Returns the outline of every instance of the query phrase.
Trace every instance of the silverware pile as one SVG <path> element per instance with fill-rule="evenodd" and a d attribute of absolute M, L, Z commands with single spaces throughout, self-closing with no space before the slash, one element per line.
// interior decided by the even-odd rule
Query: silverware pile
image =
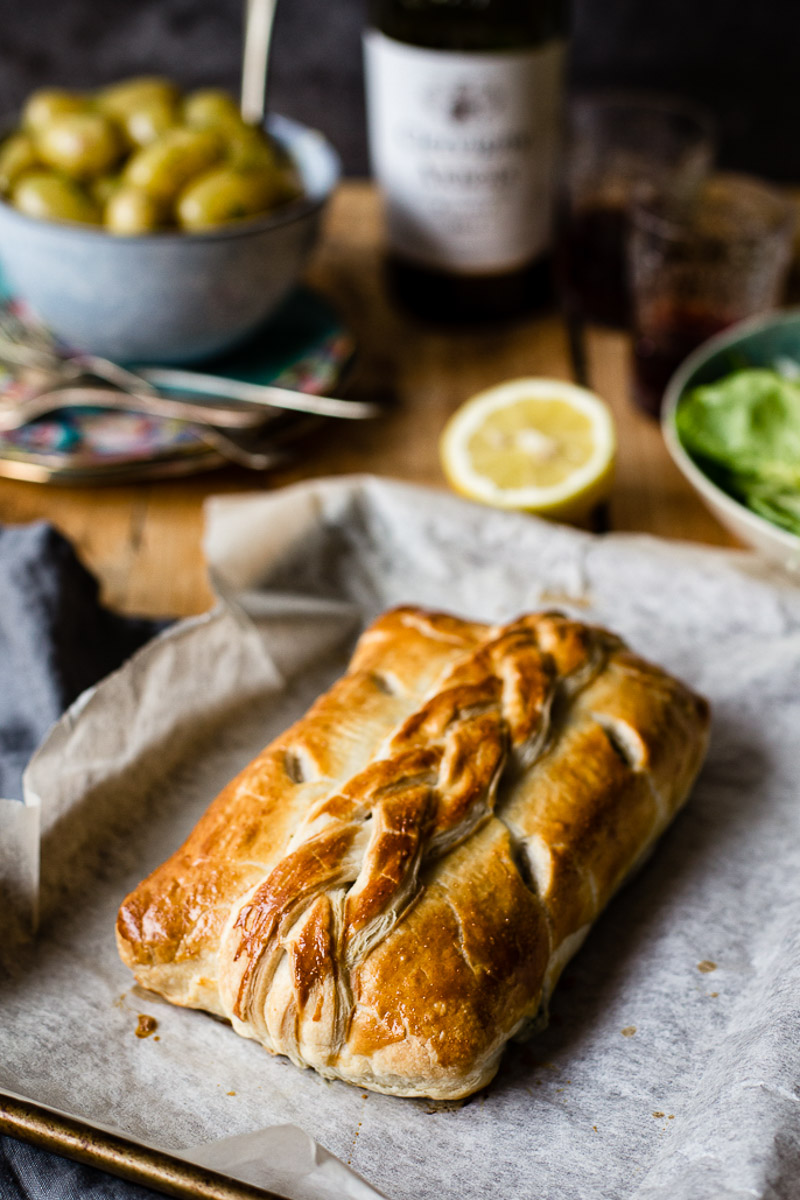
<path fill-rule="evenodd" d="M 274 466 L 285 457 L 284 451 L 248 447 L 248 436 L 262 438 L 269 423 L 284 411 L 341 419 L 360 420 L 376 417 L 380 408 L 372 403 L 321 396 L 270 385 L 255 384 L 185 369 L 154 367 L 133 371 L 93 354 L 62 354 L 45 331 L 23 321 L 8 305 L 0 309 L 0 364 L 11 374 L 17 386 L 0 395 L 0 432 L 12 431 L 44 415 L 70 408 L 87 406 L 143 413 L 185 422 L 199 439 L 230 461 L 259 471 Z"/>

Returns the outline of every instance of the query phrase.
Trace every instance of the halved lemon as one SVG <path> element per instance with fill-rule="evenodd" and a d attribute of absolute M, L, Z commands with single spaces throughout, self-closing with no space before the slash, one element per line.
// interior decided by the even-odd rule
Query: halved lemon
<path fill-rule="evenodd" d="M 607 405 L 593 392 L 557 379 L 524 378 L 506 382 L 473 396 L 454 413 L 445 427 L 440 440 L 440 462 L 451 486 L 467 497 L 496 507 L 524 510 L 559 519 L 574 520 L 583 518 L 598 502 L 606 498 L 612 485 L 616 442 L 613 419 Z"/>

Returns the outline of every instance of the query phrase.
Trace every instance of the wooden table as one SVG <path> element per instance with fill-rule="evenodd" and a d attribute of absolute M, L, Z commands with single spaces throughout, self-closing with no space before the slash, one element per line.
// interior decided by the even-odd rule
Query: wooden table
<path fill-rule="evenodd" d="M 351 181 L 342 185 L 330 209 L 324 237 L 310 270 L 310 282 L 333 300 L 357 337 L 361 354 L 350 394 L 389 401 L 387 415 L 372 423 L 327 423 L 323 433 L 303 444 L 293 466 L 264 476 L 232 468 L 187 479 L 91 489 L 52 487 L 0 479 L 0 523 L 23 523 L 44 517 L 70 537 L 86 565 L 100 578 L 105 602 L 125 612 L 158 615 L 190 615 L 206 610 L 212 602 L 201 551 L 202 503 L 207 495 L 269 489 L 314 476 L 368 471 L 445 489 L 437 454 L 437 437 L 447 417 L 463 400 L 482 388 L 523 374 L 571 378 L 564 327 L 555 314 L 526 319 L 506 327 L 464 332 L 444 332 L 419 325 L 390 306 L 382 287 L 380 264 L 381 227 L 378 199 L 371 184 Z M 722 545 L 736 544 L 704 508 L 669 459 L 656 423 L 635 410 L 628 397 L 628 340 L 625 335 L 599 329 L 590 331 L 588 348 L 591 385 L 614 409 L 619 435 L 618 473 L 610 510 L 611 528 Z"/>

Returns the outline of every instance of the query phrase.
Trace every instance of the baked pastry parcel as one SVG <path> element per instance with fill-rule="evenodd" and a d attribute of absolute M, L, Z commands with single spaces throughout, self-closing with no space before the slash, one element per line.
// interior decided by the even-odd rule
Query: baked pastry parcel
<path fill-rule="evenodd" d="M 708 705 L 680 682 L 633 654 L 611 633 L 553 613 L 528 614 L 504 626 L 490 626 L 405 606 L 382 615 L 361 635 L 347 673 L 222 791 L 178 851 L 126 897 L 116 922 L 120 952 L 140 984 L 181 1005 L 203 1009 L 230 1020 L 235 1031 L 322 1074 L 390 1094 L 450 1099 L 468 1096 L 494 1077 L 506 1041 L 528 1029 L 597 915 L 683 804 L 705 753 Z"/>

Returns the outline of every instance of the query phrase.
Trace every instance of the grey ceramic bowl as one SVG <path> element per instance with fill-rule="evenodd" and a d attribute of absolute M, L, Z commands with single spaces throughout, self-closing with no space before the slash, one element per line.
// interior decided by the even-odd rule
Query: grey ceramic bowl
<path fill-rule="evenodd" d="M 716 517 L 741 540 L 770 560 L 795 575 L 800 574 L 800 537 L 775 525 L 749 509 L 716 485 L 690 456 L 680 440 L 676 423 L 676 414 L 684 395 L 697 386 L 713 382 L 745 365 L 757 367 L 775 367 L 783 360 L 800 365 L 800 308 L 751 318 L 712 338 L 691 354 L 672 378 L 665 394 L 662 412 L 662 429 L 669 452 L 678 467 Z"/>
<path fill-rule="evenodd" d="M 119 361 L 187 362 L 217 354 L 247 337 L 274 311 L 301 276 L 317 234 L 323 208 L 341 173 L 338 155 L 320 133 L 286 118 L 275 116 L 268 121 L 269 132 L 284 145 L 300 172 L 304 197 L 271 216 L 238 223 L 204 234 L 168 233 L 121 237 L 84 225 L 40 221 L 26 216 L 0 200 L 0 260 L 8 289 L 30 305 L 51 330 L 71 346 Z"/>

